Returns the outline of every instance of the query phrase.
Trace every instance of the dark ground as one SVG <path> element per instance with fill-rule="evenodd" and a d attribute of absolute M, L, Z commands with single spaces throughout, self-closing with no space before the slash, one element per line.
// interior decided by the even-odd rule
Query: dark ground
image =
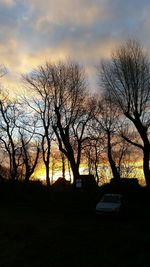
<path fill-rule="evenodd" d="M 84 267 L 88 266 L 95 267 L 131 267 L 150 267 L 150 217 L 149 198 L 148 194 L 144 192 L 132 195 L 126 196 L 127 214 L 121 218 L 117 217 L 104 217 L 96 218 L 94 210 L 95 204 L 102 192 L 93 193 L 79 192 L 53 192 L 39 186 L 33 187 L 21 185 L 22 186 L 10 185 L 4 186 L 0 185 L 0 267 L 53 267 L 57 266 Z"/>

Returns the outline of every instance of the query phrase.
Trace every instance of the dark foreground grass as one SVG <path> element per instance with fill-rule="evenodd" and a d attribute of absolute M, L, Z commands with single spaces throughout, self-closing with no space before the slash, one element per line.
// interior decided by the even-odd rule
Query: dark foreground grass
<path fill-rule="evenodd" d="M 34 194 L 28 190 L 28 192 L 21 191 L 17 192 L 9 189 L 1 198 L 0 209 L 0 267 L 53 267 L 58 266 L 83 267 L 87 266 L 96 267 L 100 266 L 103 267 L 128 267 L 132 266 L 141 267 L 150 267 L 150 220 L 149 203 L 145 201 L 134 201 L 130 200 L 128 204 L 129 208 L 129 212 L 125 218 L 116 218 L 112 217 L 96 218 L 94 212 L 94 208 L 95 196 L 83 193 L 67 192 L 49 192 L 45 191 Z"/>

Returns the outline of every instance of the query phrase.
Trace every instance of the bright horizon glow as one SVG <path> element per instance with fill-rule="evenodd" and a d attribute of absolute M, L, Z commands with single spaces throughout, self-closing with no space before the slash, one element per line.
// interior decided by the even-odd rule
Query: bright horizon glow
<path fill-rule="evenodd" d="M 131 168 L 133 167 L 134 169 L 133 174 L 131 173 L 129 178 L 138 178 L 139 182 L 141 185 L 145 185 L 145 181 L 143 175 L 142 161 L 137 161 L 135 165 L 134 162 L 131 162 Z M 100 171 L 100 175 L 103 176 L 105 175 L 104 180 L 100 178 L 101 179 L 100 184 L 102 184 L 106 182 L 109 182 L 112 177 L 112 176 L 109 165 L 106 164 L 105 169 L 103 169 L 103 165 L 104 167 L 103 163 L 101 166 L 99 166 L 102 170 Z M 33 179 L 35 180 L 39 180 L 45 183 L 46 181 L 46 171 L 44 165 L 41 166 L 43 167 L 39 167 L 35 172 L 33 175 Z M 62 171 L 60 166 L 60 170 L 55 171 L 52 178 L 52 173 L 50 168 L 50 178 L 52 183 L 54 183 L 58 178 L 62 177 Z M 81 164 L 80 170 L 80 174 L 88 174 L 88 172 L 86 164 Z M 70 175 L 68 169 L 65 173 L 65 178 L 66 180 L 70 181 Z M 73 180 L 73 176 L 71 171 L 71 183 Z M 104 173 L 101 172 L 105 171 L 104 172 Z M 135 174 L 134 172 L 135 170 Z"/>
<path fill-rule="evenodd" d="M 44 165 L 43 163 L 42 167 L 40 167 L 36 170 L 32 176 L 34 180 L 39 180 L 43 182 L 46 182 L 46 170 Z M 60 170 L 55 171 L 52 176 L 52 172 L 50 168 L 50 179 L 53 184 L 58 178 L 62 177 L 62 171 Z M 68 171 L 66 171 L 65 174 L 65 179 L 69 181 L 70 181 L 70 175 Z M 73 179 L 73 177 L 71 173 L 71 182 Z"/>

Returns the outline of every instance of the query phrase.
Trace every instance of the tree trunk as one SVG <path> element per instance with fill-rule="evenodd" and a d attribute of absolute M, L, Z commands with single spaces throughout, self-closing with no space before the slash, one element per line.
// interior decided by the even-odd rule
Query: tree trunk
<path fill-rule="evenodd" d="M 49 171 L 49 163 L 48 161 L 45 167 L 46 167 L 46 184 L 49 188 L 50 184 Z"/>
<path fill-rule="evenodd" d="M 12 165 L 10 169 L 10 173 L 12 181 L 15 181 L 17 177 L 17 166 L 15 158 L 15 155 L 12 155 Z"/>
<path fill-rule="evenodd" d="M 70 163 L 68 159 L 67 160 L 68 165 L 68 169 L 70 184 L 71 182 L 71 174 Z"/>
<path fill-rule="evenodd" d="M 24 147 L 25 158 L 24 161 L 26 171 L 25 174 L 25 183 L 28 183 L 32 174 L 33 174 L 37 164 L 39 156 L 40 150 L 38 146 L 37 148 L 36 157 L 34 161 L 32 167 L 31 164 L 30 165 L 28 157 L 27 152 L 25 146 Z"/>
<path fill-rule="evenodd" d="M 62 178 L 65 179 L 65 156 L 62 152 L 61 154 L 62 162 Z"/>
<path fill-rule="evenodd" d="M 149 165 L 150 155 L 150 143 L 148 137 L 148 133 L 147 129 L 142 123 L 139 117 L 137 116 L 135 116 L 135 118 L 130 117 L 132 116 L 128 116 L 132 121 L 134 124 L 140 135 L 144 145 L 143 148 L 143 170 L 146 183 L 147 186 L 150 190 L 150 169 Z"/>
<path fill-rule="evenodd" d="M 95 173 L 97 184 L 98 185 L 99 184 L 99 180 L 98 169 L 97 162 L 95 160 Z"/>
<path fill-rule="evenodd" d="M 48 138 L 48 134 L 44 136 L 43 135 L 42 142 L 42 152 L 43 160 L 45 165 L 46 171 L 46 184 L 49 188 L 50 185 L 49 170 L 50 159 L 51 147 L 51 141 L 49 137 Z M 44 141 L 46 137 L 46 141 L 47 149 L 44 148 Z"/>
<path fill-rule="evenodd" d="M 95 156 L 96 156 L 94 164 L 95 166 L 95 173 L 96 177 L 97 185 L 99 184 L 99 180 L 98 169 L 97 162 L 98 164 L 98 158 L 97 145 L 95 145 Z"/>
<path fill-rule="evenodd" d="M 111 142 L 111 138 L 110 134 L 111 135 L 109 131 L 107 131 L 107 135 L 108 141 L 107 139 L 108 144 L 107 142 L 108 148 L 108 158 L 110 166 L 112 171 L 113 177 L 114 179 L 119 180 L 120 178 L 120 176 L 114 161 L 112 157 L 112 151 Z"/>
<path fill-rule="evenodd" d="M 143 170 L 144 174 L 147 187 L 150 189 L 150 176 L 149 161 L 149 157 L 150 151 L 149 147 L 145 147 L 144 145 L 143 154 L 144 154 L 143 157 L 144 155 L 143 160 Z"/>
<path fill-rule="evenodd" d="M 26 183 L 28 183 L 30 178 L 30 167 L 28 166 L 26 166 L 26 171 L 24 181 Z"/>
<path fill-rule="evenodd" d="M 79 173 L 79 167 L 76 163 L 71 160 L 70 163 L 73 175 L 73 180 L 74 186 L 76 184 L 76 180 L 78 179 L 80 174 Z"/>

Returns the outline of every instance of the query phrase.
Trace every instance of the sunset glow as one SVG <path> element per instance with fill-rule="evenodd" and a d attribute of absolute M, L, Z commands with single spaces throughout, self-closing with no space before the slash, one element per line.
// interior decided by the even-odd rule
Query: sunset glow
<path fill-rule="evenodd" d="M 0 0 L 0 267 L 98 267 L 150 267 L 150 215 L 149 211 L 150 195 L 150 0 Z"/>
<path fill-rule="evenodd" d="M 45 183 L 46 177 L 46 172 L 44 168 L 44 166 L 42 169 L 38 169 L 37 172 L 36 170 L 33 176 L 33 179 L 37 179 L 43 181 L 41 182 Z M 62 171 L 58 171 L 56 172 L 55 172 L 53 176 L 53 180 L 52 183 L 54 183 L 58 178 L 62 177 Z M 66 172 L 65 175 L 65 179 L 69 181 L 70 180 L 70 176 L 68 172 Z M 52 176 L 50 173 L 50 177 L 52 181 Z"/>
<path fill-rule="evenodd" d="M 144 177 L 143 176 L 142 161 L 135 162 L 137 163 L 131 162 L 129 165 L 131 170 L 129 174 L 126 170 L 126 172 L 128 173 L 128 178 L 138 178 L 139 182 L 141 185 L 145 185 Z M 104 169 L 104 165 L 102 164 L 103 165 L 99 165 L 99 173 L 100 185 L 104 183 L 109 182 L 112 177 L 112 174 L 110 170 L 109 164 L 106 165 Z M 46 173 L 44 165 L 40 165 L 34 173 L 33 175 L 33 179 L 37 179 L 45 183 L 46 179 Z M 56 169 L 54 172 L 52 177 L 52 171 L 50 167 L 50 175 L 51 183 L 54 183 L 58 178 L 62 177 L 62 172 L 60 162 L 58 162 L 60 170 Z M 86 164 L 81 164 L 80 170 L 80 174 L 88 174 L 88 169 Z M 65 173 L 65 179 L 69 181 L 70 181 L 70 174 L 67 169 Z M 73 181 L 73 178 L 71 173 L 71 181 Z"/>
<path fill-rule="evenodd" d="M 67 64 L 70 62 L 77 62 L 85 71 L 86 89 L 93 97 L 93 92 L 102 92 L 102 88 L 98 79 L 98 74 L 96 66 L 103 60 L 111 59 L 112 55 L 112 50 L 117 48 L 121 44 L 128 39 L 141 40 L 143 47 L 143 51 L 147 51 L 150 46 L 150 39 L 149 35 L 150 21 L 149 13 L 150 7 L 150 2 L 147 0 L 119 1 L 91 0 L 78 0 L 74 1 L 66 0 L 57 0 L 53 1 L 43 0 L 0 0 L 0 66 L 5 66 L 6 72 L 1 78 L 1 88 L 9 92 L 9 99 L 12 100 L 16 99 L 25 102 L 31 113 L 27 119 L 29 122 L 35 116 L 37 120 L 41 119 L 40 130 L 44 131 L 41 118 L 52 118 L 53 121 L 58 120 L 54 102 L 61 102 L 66 107 L 61 109 L 62 113 L 59 117 L 63 118 L 65 114 L 69 114 L 71 107 L 66 106 L 71 100 L 67 98 L 63 101 L 54 99 L 56 95 L 60 96 L 62 94 L 49 95 L 49 99 L 53 99 L 54 106 L 48 107 L 48 114 L 41 114 L 46 108 L 41 107 L 47 100 L 40 99 L 41 87 L 36 90 L 36 86 L 28 78 L 26 88 L 22 74 L 32 75 L 34 70 L 40 66 L 44 67 L 46 62 L 57 63 L 61 61 Z M 135 156 L 131 155 L 133 164 L 129 158 L 129 169 L 136 169 L 128 177 L 143 177 L 142 164 L 140 161 L 142 152 Z M 58 178 L 62 176 L 62 167 L 61 156 L 53 162 L 47 160 L 50 171 L 50 178 L 53 182 Z M 108 166 L 107 156 L 105 155 L 107 168 L 100 159 L 98 166 L 99 177 L 106 177 L 111 178 L 112 175 Z M 45 168 L 39 159 L 38 165 L 32 176 L 37 179 L 45 180 Z M 81 162 L 80 173 L 91 173 L 87 161 L 84 156 Z M 71 79 L 66 70 L 67 76 L 63 77 L 64 85 L 60 89 L 67 87 L 66 77 L 69 77 L 69 85 L 71 89 L 76 87 L 70 86 Z M 66 179 L 70 179 L 69 167 L 66 162 L 65 170 L 66 172 Z M 16 138 L 14 131 L 17 131 L 14 124 L 10 135 L 8 133 L 8 140 L 11 135 Z M 69 152 L 64 153 L 63 148 L 66 149 L 65 144 L 62 142 L 60 150 L 68 157 Z M 45 154 L 48 150 L 46 140 L 45 136 L 43 139 Z M 68 126 L 68 132 L 72 134 L 68 125 L 62 125 L 63 131 Z M 55 81 L 51 81 L 51 90 L 55 86 Z M 49 86 L 49 77 L 44 85 Z M 76 123 L 77 129 L 73 129 L 73 132 L 80 130 Z M 55 138 L 58 139 L 59 133 L 55 133 Z M 58 129 L 58 124 L 51 128 Z M 8 112 L 11 117 L 13 109 Z M 61 69 L 58 68 L 58 73 L 62 73 Z M 43 137 L 40 132 L 35 134 Z M 61 140 L 55 140 L 59 145 Z M 123 174 L 124 175 L 128 167 L 124 165 L 126 169 Z M 31 101 L 31 95 L 35 97 Z M 16 103 L 22 107 L 22 103 Z M 2 145 L 6 146 L 4 140 Z M 5 127 L 6 132 L 9 127 Z M 47 131 L 49 135 L 50 127 Z M 81 105 L 78 109 L 82 110 Z M 7 143 L 11 143 L 9 139 Z M 36 150 L 34 146 L 34 154 Z M 37 80 L 40 77 L 36 76 Z M 24 95 L 24 98 L 19 97 Z M 29 104 L 29 101 L 34 102 Z M 9 122 L 12 119 L 8 118 Z M 26 161 L 22 160 L 23 164 Z M 28 129 L 24 130 L 29 132 Z M 72 117 L 69 121 L 72 121 Z"/>

